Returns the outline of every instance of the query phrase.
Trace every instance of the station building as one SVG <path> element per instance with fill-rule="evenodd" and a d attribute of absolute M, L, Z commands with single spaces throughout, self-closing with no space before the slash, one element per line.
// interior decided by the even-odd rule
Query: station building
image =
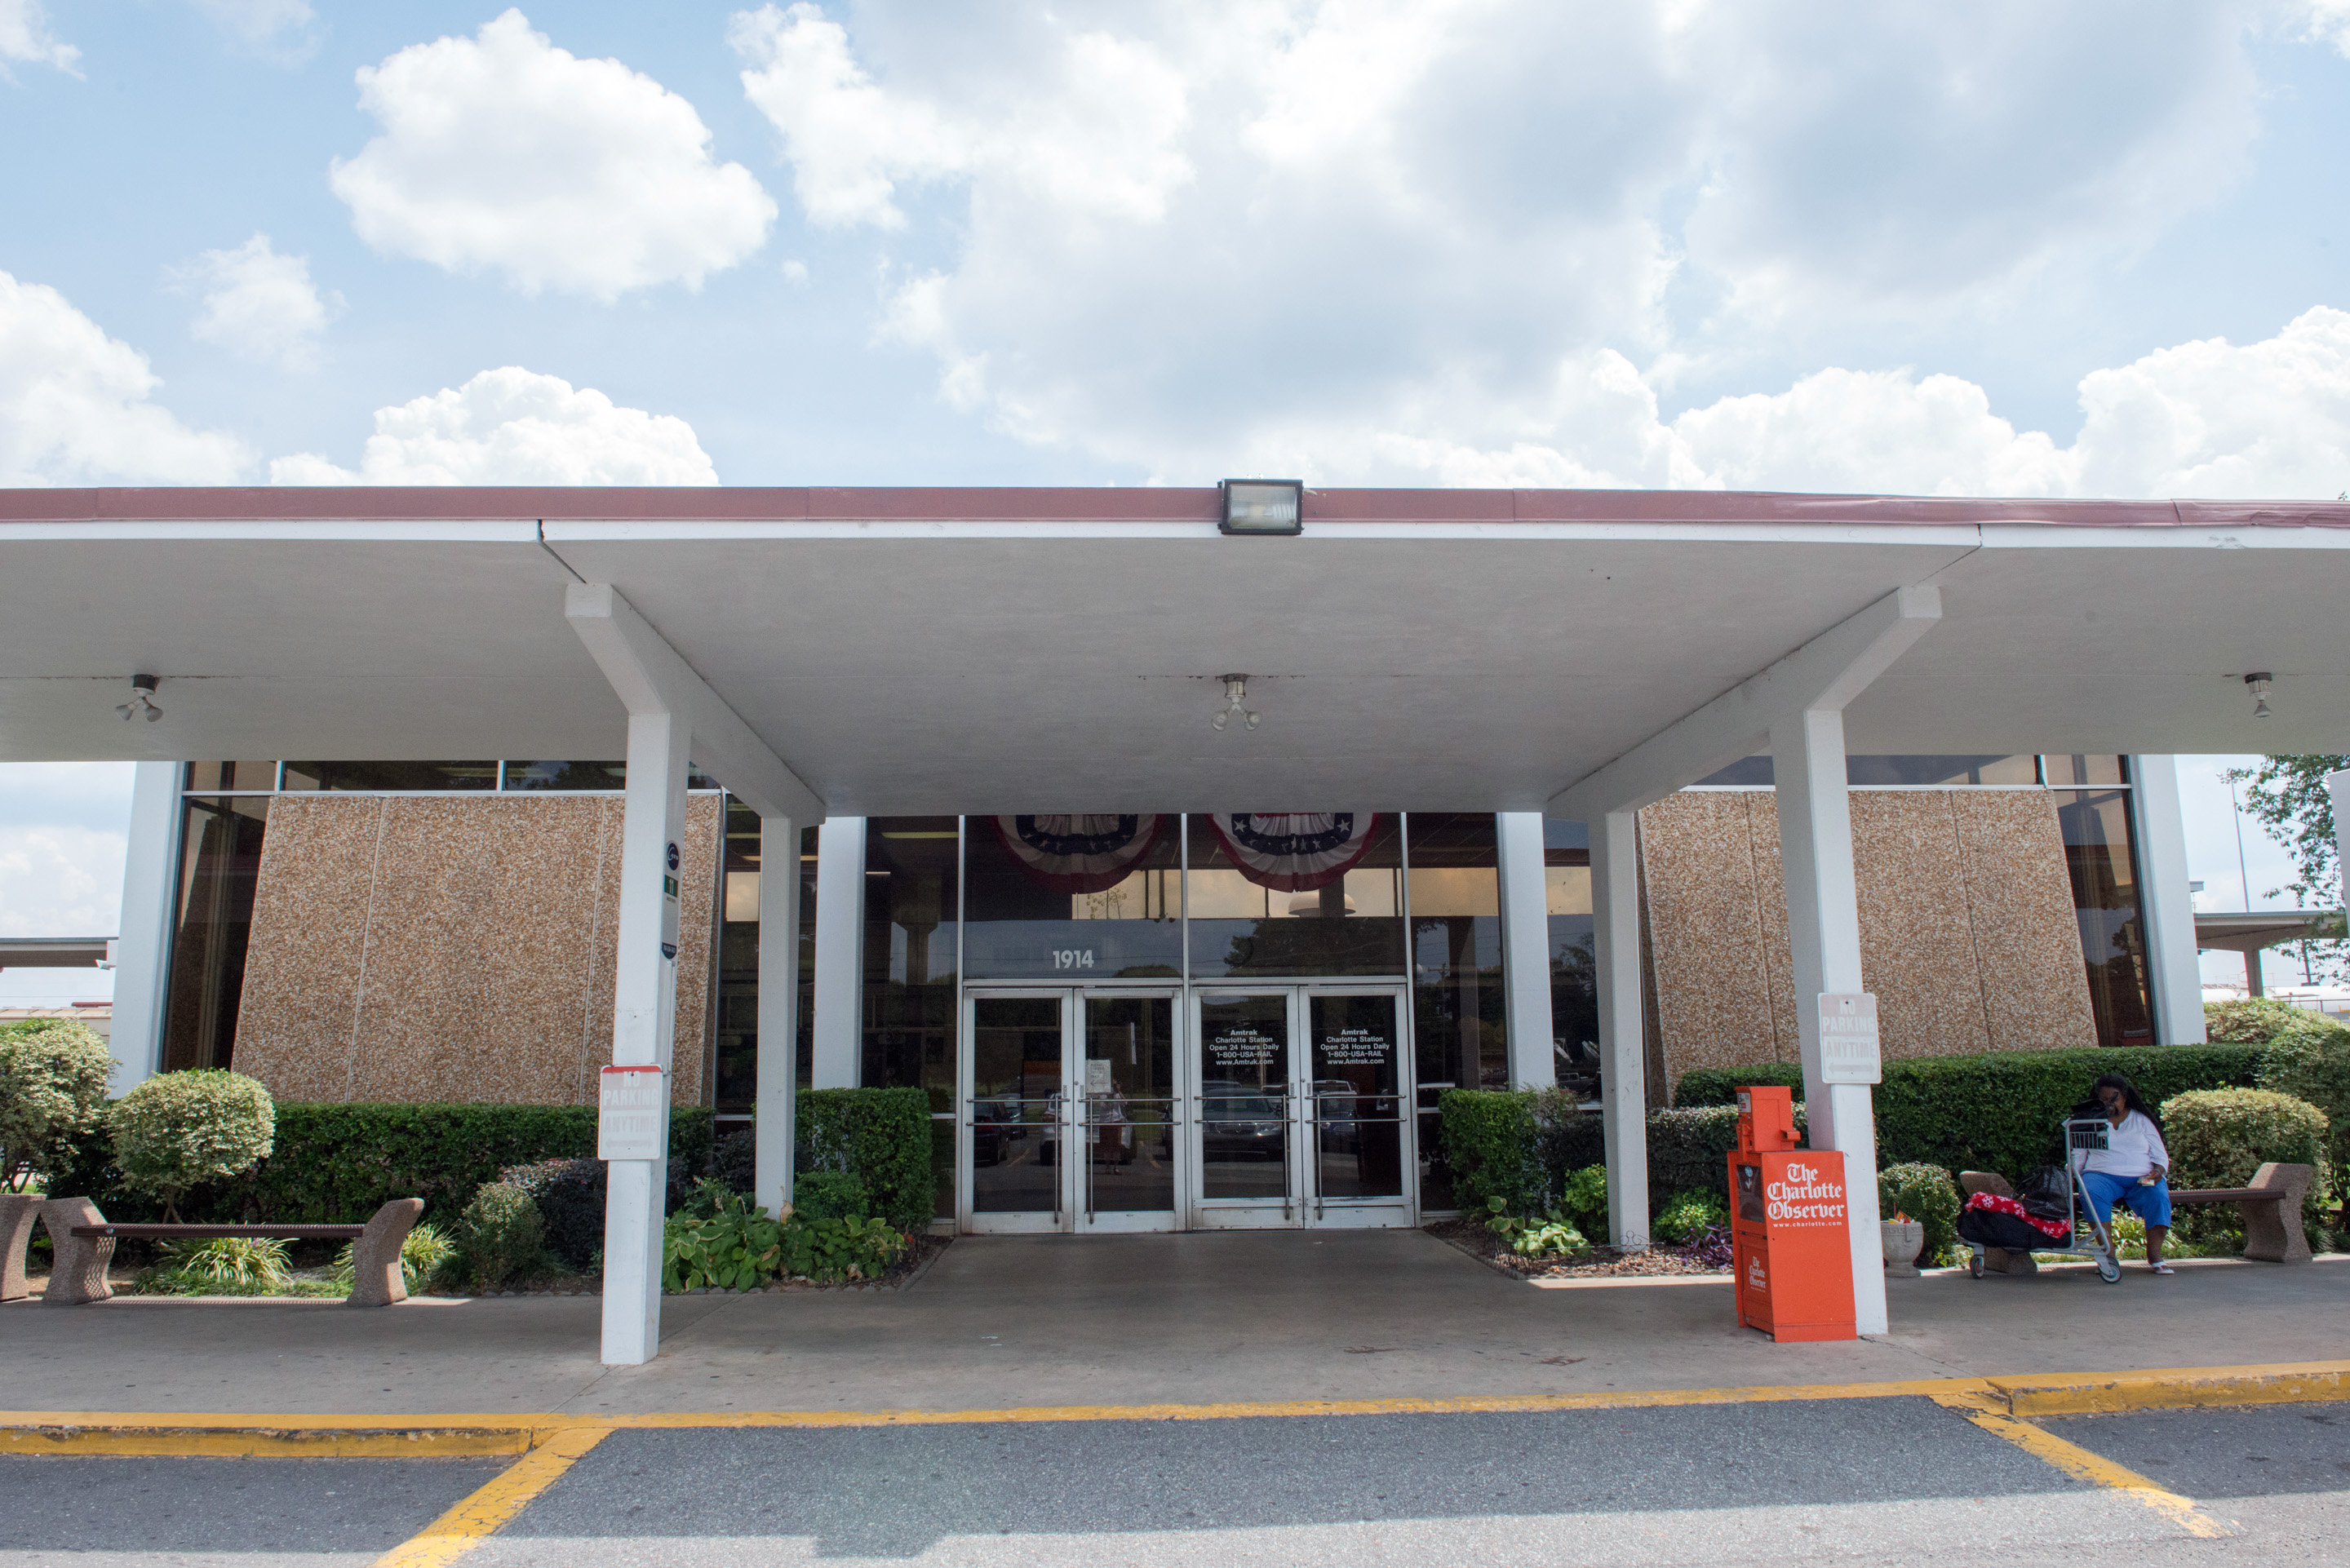
<path fill-rule="evenodd" d="M 1644 1114 L 1691 1066 L 1800 1061 L 1814 1145 L 1874 1162 L 1869 1088 L 1820 1075 L 1820 999 L 1872 992 L 1890 1055 L 2199 1039 L 2202 1019 L 2171 753 L 2336 751 L 2350 727 L 2350 649 L 2333 629 L 2350 574 L 2350 504 L 2014 501 L 1685 493 L 1329 490 L 1242 480 L 1207 490 L 205 490 L 0 492 L 0 758 L 139 761 L 112 1032 L 120 1076 L 226 1063 L 293 1098 L 582 1101 L 606 1065 L 661 1068 L 671 1101 L 755 1115 L 759 1198 L 789 1191 L 794 1083 L 916 1085 L 932 1103 L 941 1222 L 970 1232 L 1410 1223 L 1453 1202 L 1430 1123 L 1446 1085 L 1553 1086 L 1601 1107 L 1616 1240 L 1646 1242 Z M 604 1357 L 639 1362 L 659 1344 L 659 1194 L 650 1162 L 615 1160 L 609 1187 Z M 1861 1331 L 1884 1327 L 1873 1184 L 1854 1184 L 1850 1231 Z"/>

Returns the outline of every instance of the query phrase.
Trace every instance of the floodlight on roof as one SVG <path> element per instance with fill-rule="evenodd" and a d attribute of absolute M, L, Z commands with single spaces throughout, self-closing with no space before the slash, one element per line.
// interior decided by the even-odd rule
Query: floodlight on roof
<path fill-rule="evenodd" d="M 2273 715 L 2266 701 L 2266 696 L 2271 688 L 2273 675 L 2270 672 L 2262 671 L 2244 676 L 2244 683 L 2256 700 L 2252 716 L 2256 718 L 2266 718 Z"/>
<path fill-rule="evenodd" d="M 1295 535 L 1302 532 L 1302 480 L 1225 480 L 1220 483 L 1222 504 L 1220 530 L 1226 535 Z"/>
<path fill-rule="evenodd" d="M 150 723 L 158 721 L 163 715 L 151 698 L 160 685 L 159 676 L 140 672 L 132 678 L 133 694 L 130 701 L 116 706 L 116 711 L 126 722 L 142 715 Z"/>

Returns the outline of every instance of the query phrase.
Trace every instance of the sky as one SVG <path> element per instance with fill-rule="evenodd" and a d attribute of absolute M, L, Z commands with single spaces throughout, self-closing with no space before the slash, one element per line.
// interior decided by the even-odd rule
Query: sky
<path fill-rule="evenodd" d="M 2350 0 L 1929 4 L 1701 0 L 1570 6 L 1545 0 L 1197 0 L 1189 4 L 337 5 L 306 0 L 0 1 L 0 484 L 414 483 L 1202 484 L 1226 473 L 1295 472 L 1315 483 L 1569 485 L 2309 498 L 2350 493 Z M 0 769 L 0 932 L 102 920 L 126 786 L 103 770 Z"/>

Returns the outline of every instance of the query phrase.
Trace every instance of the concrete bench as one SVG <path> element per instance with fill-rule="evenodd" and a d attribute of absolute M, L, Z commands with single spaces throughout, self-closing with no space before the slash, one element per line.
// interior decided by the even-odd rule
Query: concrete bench
<path fill-rule="evenodd" d="M 2302 1204 L 2314 1178 L 2314 1167 L 2269 1161 L 2259 1168 L 2249 1187 L 2239 1189 L 2171 1189 L 2172 1208 L 2232 1202 L 2245 1224 L 2245 1244 L 2240 1256 L 2249 1260 L 2290 1263 L 2309 1262 L 2313 1257 L 2302 1222 Z M 2016 1196 L 2012 1185 L 1997 1173 L 1969 1171 L 1960 1173 L 1960 1185 L 1966 1195 L 1985 1192 L 2010 1198 Z M 2037 1269 L 2029 1253 L 1985 1248 L 1985 1269 L 2012 1273 L 2032 1273 Z"/>
<path fill-rule="evenodd" d="M 353 1241 L 354 1282 L 345 1304 L 383 1307 L 408 1299 L 400 1261 L 401 1247 L 425 1207 L 420 1198 L 390 1200 L 364 1225 L 238 1225 L 116 1224 L 108 1222 L 90 1199 L 53 1199 L 43 1205 L 42 1219 L 53 1241 L 54 1258 L 45 1304 L 75 1305 L 108 1299 L 113 1294 L 104 1274 L 119 1239 L 178 1241 L 233 1238 Z"/>

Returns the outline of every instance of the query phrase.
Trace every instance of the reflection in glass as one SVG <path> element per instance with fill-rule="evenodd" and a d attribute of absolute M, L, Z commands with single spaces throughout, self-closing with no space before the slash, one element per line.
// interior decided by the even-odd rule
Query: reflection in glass
<path fill-rule="evenodd" d="M 1181 897 L 1177 817 L 1146 815 L 1100 818 L 1109 839 L 1124 835 L 1148 839 L 1148 849 L 1119 861 L 1118 879 L 1106 888 L 1077 891 L 1084 879 L 1058 877 L 1009 848 L 994 817 L 966 818 L 966 899 L 965 964 L 973 979 L 1046 979 L 1080 983 L 1112 978 L 1173 978 L 1180 977 Z"/>
<path fill-rule="evenodd" d="M 1285 1199 L 1288 1195 L 1287 1166 L 1288 1000 L 1285 995 L 1202 998 L 1200 1003 L 1202 1178 L 1203 1199 Z"/>
<path fill-rule="evenodd" d="M 207 793 L 269 791 L 276 790 L 277 763 L 273 761 L 244 761 L 237 762 L 197 762 L 187 763 L 184 788 L 191 792 Z"/>
<path fill-rule="evenodd" d="M 1175 1064 L 1172 998 L 1095 996 L 1085 999 L 1084 1145 L 1089 1151 L 1087 1209 L 1098 1212 L 1170 1211 L 1174 1206 L 1173 1080 Z"/>
<path fill-rule="evenodd" d="M 868 821 L 863 962 L 862 1084 L 874 1086 L 914 1086 L 927 1090 L 933 1115 L 953 1114 L 955 1063 L 952 1022 L 956 988 L 958 826 L 953 816 L 875 817 Z"/>
<path fill-rule="evenodd" d="M 1410 895 L 1417 1069 L 1420 1082 L 1492 1089 L 1507 1087 L 1508 1072 L 1494 817 L 1490 814 L 1413 813 L 1409 821 Z"/>
<path fill-rule="evenodd" d="M 722 1115 L 752 1111 L 756 1103 L 758 1033 L 758 958 L 762 912 L 758 898 L 762 836 L 757 814 L 738 801 L 728 799 L 724 821 L 723 898 L 721 915 L 714 1040 L 714 1106 Z M 812 1010 L 816 827 L 801 829 L 798 867 L 800 901 L 797 1085 L 806 1088 L 812 1082 Z"/>
<path fill-rule="evenodd" d="M 626 763 L 615 761 L 507 760 L 504 764 L 503 788 L 507 791 L 563 791 L 582 792 L 620 790 L 625 785 Z"/>
<path fill-rule="evenodd" d="M 2127 793 L 2120 790 L 2054 791 L 2081 935 L 2093 1013 L 2100 1045 L 2142 1045 L 2153 1043 L 2143 926 L 2138 907 Z"/>
<path fill-rule="evenodd" d="M 289 791 L 452 792 L 494 791 L 499 787 L 500 763 L 494 760 L 470 762 L 356 761 L 286 763 L 283 788 Z"/>
<path fill-rule="evenodd" d="M 1056 998 L 978 998 L 972 1000 L 973 1105 L 972 1109 L 973 1209 L 982 1213 L 1051 1213 L 1058 1211 L 1058 1142 L 1063 1054 L 1062 1004 Z"/>
<path fill-rule="evenodd" d="M 1394 1198 L 1403 1193 L 1399 1019 L 1394 996 L 1315 996 L 1308 999 L 1317 1193 L 1322 1199 Z"/>
<path fill-rule="evenodd" d="M 1558 1085 L 1580 1102 L 1600 1098 L 1603 1075 L 1598 1044 L 1597 992 L 1589 854 L 1584 824 L 1551 821 L 1545 825 L 1545 889 L 1547 936 L 1551 981 L 1554 1062 Z"/>
<path fill-rule="evenodd" d="M 2127 783 L 2125 760 L 2118 754 L 2053 754 L 2043 758 L 2046 781 L 2052 786 L 2072 786 L 2121 785 Z"/>
<path fill-rule="evenodd" d="M 1405 966 L 1400 904 L 1400 836 L 1395 814 L 1382 814 L 1364 857 L 1339 878 L 1319 888 L 1297 892 L 1274 890 L 1251 880 L 1233 862 L 1203 815 L 1187 818 L 1190 869 L 1185 886 L 1191 919 L 1191 956 L 1192 977 L 1399 976 Z"/>
<path fill-rule="evenodd" d="M 176 929 L 172 947 L 162 1055 L 163 1069 L 230 1068 L 270 797 L 265 795 L 184 799 Z"/>

